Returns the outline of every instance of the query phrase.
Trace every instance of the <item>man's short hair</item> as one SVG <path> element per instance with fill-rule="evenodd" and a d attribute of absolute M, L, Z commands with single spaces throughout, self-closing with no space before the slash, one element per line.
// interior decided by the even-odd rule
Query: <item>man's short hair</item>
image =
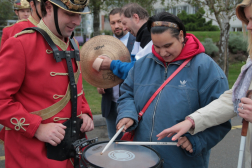
<path fill-rule="evenodd" d="M 121 13 L 121 8 L 115 8 L 111 10 L 108 17 L 108 18 L 110 22 L 110 15 L 114 15 L 119 13 L 120 15 Z"/>
<path fill-rule="evenodd" d="M 126 5 L 122 7 L 121 15 L 122 13 L 125 17 L 130 18 L 135 14 L 137 14 L 141 20 L 146 19 L 150 18 L 149 17 L 149 15 L 146 9 L 143 8 L 143 7 L 136 3 L 128 3 L 130 4 L 126 4 Z"/>
<path fill-rule="evenodd" d="M 48 0 L 41 0 L 41 9 L 42 17 L 45 17 L 47 13 L 46 11 L 45 4 L 46 6 L 45 2 Z"/>

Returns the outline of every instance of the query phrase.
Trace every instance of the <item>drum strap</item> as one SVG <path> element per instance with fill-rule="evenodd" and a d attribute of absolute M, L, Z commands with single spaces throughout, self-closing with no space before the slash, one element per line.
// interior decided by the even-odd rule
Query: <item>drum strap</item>
<path fill-rule="evenodd" d="M 76 127 L 77 113 L 77 86 L 75 80 L 75 78 L 72 65 L 71 56 L 77 61 L 79 61 L 80 60 L 78 47 L 77 46 L 72 38 L 70 40 L 71 47 L 75 50 L 73 51 L 59 51 L 57 47 L 54 43 L 50 37 L 43 29 L 36 27 L 30 27 L 23 30 L 34 30 L 40 33 L 44 38 L 52 49 L 53 50 L 54 60 L 55 58 L 56 62 L 59 62 L 63 59 L 61 58 L 65 58 L 67 63 L 69 80 L 70 80 L 69 87 L 70 85 L 70 97 L 72 105 L 72 113 L 71 118 L 73 119 L 72 128 L 72 136 L 75 136 L 76 131 L 73 131 L 77 129 Z M 78 71 L 79 73 L 79 69 L 78 67 Z"/>
<path fill-rule="evenodd" d="M 69 133 L 69 138 L 64 137 L 66 138 L 61 142 L 61 145 L 64 140 L 68 143 L 66 147 L 61 146 L 64 148 L 69 148 L 68 152 L 69 151 L 71 151 L 68 145 L 72 146 L 69 143 L 70 140 L 72 144 L 74 142 L 79 138 L 79 132 L 80 128 L 76 128 L 80 126 L 81 122 L 79 118 L 77 116 L 77 87 L 76 83 L 79 81 L 74 79 L 76 79 L 74 74 L 71 57 L 73 57 L 76 61 L 80 61 L 79 52 L 78 48 L 75 42 L 72 38 L 68 38 L 70 39 L 70 44 L 74 51 L 59 51 L 57 47 L 50 37 L 43 29 L 36 27 L 31 27 L 23 30 L 34 30 L 40 33 L 44 38 L 52 49 L 53 51 L 54 58 L 56 62 L 60 62 L 64 57 L 66 60 L 68 71 L 68 75 L 70 83 L 69 82 L 70 90 L 71 110 L 71 118 L 65 123 L 69 125 L 68 126 L 67 128 Z M 56 157 L 51 155 L 51 153 L 48 153 L 48 151 L 52 150 L 53 152 L 53 148 L 54 147 L 49 144 L 47 144 L 47 153 L 48 158 L 54 159 L 61 160 L 67 159 L 71 154 L 63 156 L 59 158 Z M 75 164 L 79 163 L 78 162 L 76 158 L 75 160 Z M 61 149 L 57 149 L 60 153 L 62 153 Z M 55 151 L 56 153 L 56 148 L 55 147 Z"/>

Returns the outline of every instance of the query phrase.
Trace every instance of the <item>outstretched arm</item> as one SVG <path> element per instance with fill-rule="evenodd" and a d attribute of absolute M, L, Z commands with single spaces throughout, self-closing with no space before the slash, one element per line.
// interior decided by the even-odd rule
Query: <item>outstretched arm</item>
<path fill-rule="evenodd" d="M 159 138 L 156 140 L 160 140 L 167 136 L 168 137 L 174 136 L 172 138 L 173 141 L 175 141 L 180 137 L 186 133 L 190 130 L 192 126 L 192 122 L 188 121 L 190 120 L 186 120 L 184 121 L 179 123 L 169 128 L 164 130 L 156 136 Z"/>

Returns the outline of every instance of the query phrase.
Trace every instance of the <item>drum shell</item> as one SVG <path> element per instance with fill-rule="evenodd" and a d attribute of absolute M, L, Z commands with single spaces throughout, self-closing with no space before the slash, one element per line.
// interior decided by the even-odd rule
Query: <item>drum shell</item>
<path fill-rule="evenodd" d="M 100 166 L 94 164 L 96 163 L 91 163 L 86 157 L 85 155 L 88 150 L 92 147 L 96 146 L 100 144 L 105 144 L 105 145 L 109 142 L 107 141 L 102 141 L 104 142 L 100 142 L 92 144 L 86 147 L 83 151 L 80 161 L 80 167 L 83 168 L 103 168 Z M 163 160 L 161 159 L 159 154 L 153 149 L 147 146 L 142 145 L 140 146 L 142 147 L 150 150 L 151 151 L 156 154 L 159 159 L 159 161 L 154 165 L 149 168 L 160 168 L 164 167 L 162 166 L 163 164 Z M 126 162 L 121 162 L 121 164 L 127 165 L 127 168 L 134 168 L 132 167 L 128 167 L 130 166 L 125 163 Z M 140 161 L 145 162 L 149 160 L 147 159 L 143 160 Z M 139 147 L 140 145 L 134 145 L 134 149 L 137 146 Z M 137 167 L 140 168 L 148 168 L 146 167 Z M 107 168 L 114 168 L 110 166 L 111 167 L 104 167 Z M 102 148 L 100 152 L 99 153 L 104 149 Z M 106 153 L 105 151 L 104 155 Z M 115 142 L 117 142 L 116 140 Z M 131 144 L 130 146 L 132 146 Z"/>

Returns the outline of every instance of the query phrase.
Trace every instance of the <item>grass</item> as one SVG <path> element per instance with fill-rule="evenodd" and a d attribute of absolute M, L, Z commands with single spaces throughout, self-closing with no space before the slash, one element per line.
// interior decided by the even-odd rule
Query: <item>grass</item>
<path fill-rule="evenodd" d="M 205 38 L 212 38 L 213 42 L 215 43 L 219 41 L 220 35 L 220 31 L 189 31 L 186 33 L 190 33 L 196 36 L 201 42 L 205 40 Z"/>
<path fill-rule="evenodd" d="M 190 33 L 195 35 L 201 42 L 205 40 L 205 38 L 212 38 L 213 42 L 215 43 L 219 41 L 220 37 L 220 31 L 187 31 L 187 33 Z M 231 32 L 231 31 L 228 33 L 232 33 L 236 34 L 241 32 Z"/>
<path fill-rule="evenodd" d="M 83 85 L 85 96 L 87 100 L 90 107 L 91 111 L 93 115 L 100 114 L 101 114 L 101 97 L 102 97 L 97 91 L 96 87 L 93 86 L 88 83 L 83 79 Z"/>
<path fill-rule="evenodd" d="M 86 98 L 88 102 L 91 109 L 93 115 L 100 114 L 101 114 L 101 95 L 97 93 L 96 87 L 92 86 L 89 84 L 84 80 L 83 79 L 83 84 L 85 95 Z M 229 88 L 231 88 L 236 80 L 240 72 L 241 67 L 246 63 L 244 62 L 240 62 L 242 63 L 236 63 L 229 66 L 229 77 L 228 75 Z"/>
<path fill-rule="evenodd" d="M 238 77 L 238 75 L 239 75 L 241 71 L 241 67 L 246 63 L 244 62 L 239 62 L 241 63 L 230 64 L 229 67 L 229 73 L 228 78 L 229 88 L 231 88 Z"/>

